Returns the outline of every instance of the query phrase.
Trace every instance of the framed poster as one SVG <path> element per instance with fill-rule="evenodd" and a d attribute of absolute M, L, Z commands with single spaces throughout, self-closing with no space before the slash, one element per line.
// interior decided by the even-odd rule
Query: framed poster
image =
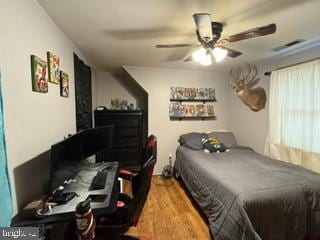
<path fill-rule="evenodd" d="M 49 75 L 49 82 L 57 84 L 61 83 L 60 82 L 60 74 L 59 70 L 60 62 L 60 58 L 56 55 L 50 52 L 47 52 L 48 71 Z"/>
<path fill-rule="evenodd" d="M 63 71 L 60 71 L 60 96 L 65 97 L 69 97 L 69 78 L 68 74 Z"/>
<path fill-rule="evenodd" d="M 46 93 L 48 92 L 48 88 L 47 65 L 46 61 L 45 61 L 38 57 L 34 55 L 31 55 L 31 64 L 32 84 L 32 90 L 36 92 Z"/>

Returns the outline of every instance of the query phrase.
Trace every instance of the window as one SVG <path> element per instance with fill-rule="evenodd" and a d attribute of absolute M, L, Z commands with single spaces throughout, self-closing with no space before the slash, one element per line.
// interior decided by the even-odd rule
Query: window
<path fill-rule="evenodd" d="M 300 164 L 318 171 L 320 171 L 320 79 L 320 60 L 310 62 L 298 65 L 273 72 L 271 76 L 269 102 L 269 129 L 268 138 L 266 144 L 266 153 L 272 157 Z"/>

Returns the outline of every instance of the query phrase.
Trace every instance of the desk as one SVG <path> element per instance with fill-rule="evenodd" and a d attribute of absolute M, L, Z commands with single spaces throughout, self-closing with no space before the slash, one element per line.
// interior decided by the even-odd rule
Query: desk
<path fill-rule="evenodd" d="M 40 218 L 35 217 L 29 218 L 22 217 L 22 215 L 18 213 L 12 220 L 11 226 L 15 227 L 24 226 L 38 226 L 38 225 L 70 221 L 75 219 L 75 208 L 78 203 L 84 200 L 89 196 L 106 196 L 102 201 L 97 202 L 91 201 L 91 207 L 95 217 L 112 213 L 116 208 L 116 204 L 118 197 L 119 190 L 117 186 L 118 172 L 119 174 L 118 162 L 106 162 L 108 163 L 91 164 L 85 165 L 83 169 L 79 172 L 75 178 L 76 182 L 72 182 L 65 187 L 64 192 L 75 192 L 79 194 L 79 196 L 72 199 L 68 203 L 56 206 L 52 208 L 52 213 L 43 214 Z M 89 188 L 91 181 L 98 171 L 109 166 L 105 187 L 103 190 L 94 190 L 90 191 Z"/>

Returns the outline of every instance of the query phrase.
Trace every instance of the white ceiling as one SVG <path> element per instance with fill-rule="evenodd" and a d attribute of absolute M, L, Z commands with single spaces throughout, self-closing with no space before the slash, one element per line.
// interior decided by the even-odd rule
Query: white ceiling
<path fill-rule="evenodd" d="M 79 49 L 98 69 L 105 70 L 123 66 L 136 66 L 208 70 L 212 70 L 218 67 L 228 67 L 244 61 L 259 62 L 270 60 L 292 51 L 320 43 L 320 0 L 135 0 L 53 0 L 37 0 L 47 13 Z M 158 49 L 153 46 L 157 44 L 180 43 L 193 43 L 197 42 L 192 14 L 198 12 L 207 12 L 211 14 L 213 21 L 225 22 L 223 36 L 231 35 L 248 29 L 273 23 L 277 23 L 277 32 L 273 35 L 247 40 L 237 43 L 229 44 L 228 47 L 241 51 L 243 55 L 235 59 L 228 58 L 221 63 L 216 63 L 209 67 L 201 66 L 195 62 L 184 63 L 183 59 L 191 54 L 190 48 L 170 49 Z M 269 50 L 292 41 L 302 39 L 308 40 L 304 44 L 276 53 Z"/>

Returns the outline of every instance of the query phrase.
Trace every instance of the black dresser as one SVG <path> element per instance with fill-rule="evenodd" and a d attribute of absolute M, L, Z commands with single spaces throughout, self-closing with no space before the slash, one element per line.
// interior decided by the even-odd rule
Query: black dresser
<path fill-rule="evenodd" d="M 101 111 L 95 110 L 94 113 L 95 122 L 95 126 L 97 127 L 105 125 L 115 125 L 114 134 L 113 147 L 111 151 L 107 157 L 103 154 L 97 155 L 97 161 L 119 161 L 120 168 L 136 169 L 140 169 L 142 161 L 144 144 L 143 141 L 143 111 L 138 110 L 132 111 L 106 110 Z"/>

